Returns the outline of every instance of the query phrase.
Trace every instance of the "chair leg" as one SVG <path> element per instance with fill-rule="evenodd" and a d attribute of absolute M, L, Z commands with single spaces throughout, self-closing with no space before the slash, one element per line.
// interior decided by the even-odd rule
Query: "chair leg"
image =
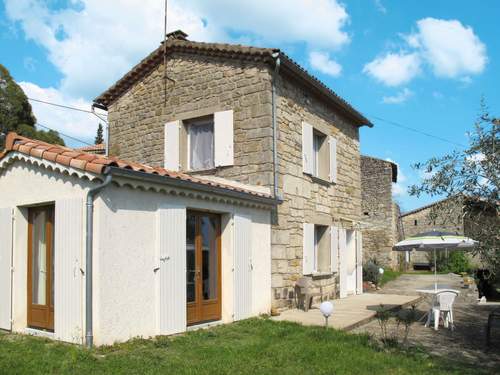
<path fill-rule="evenodd" d="M 443 313 L 444 327 L 447 328 L 449 327 L 450 313 L 449 311 L 446 311 L 444 312 Z"/>
<path fill-rule="evenodd" d="M 449 311 L 450 323 L 451 323 L 450 327 L 452 331 L 455 329 L 454 323 L 453 310 L 451 310 Z"/>
<path fill-rule="evenodd" d="M 433 311 L 434 310 L 430 309 L 427 314 L 427 320 L 425 324 L 425 327 L 429 327 L 431 322 Z"/>
<path fill-rule="evenodd" d="M 440 310 L 436 309 L 433 311 L 434 315 L 434 330 L 436 330 L 437 331 L 439 326 L 440 312 Z"/>

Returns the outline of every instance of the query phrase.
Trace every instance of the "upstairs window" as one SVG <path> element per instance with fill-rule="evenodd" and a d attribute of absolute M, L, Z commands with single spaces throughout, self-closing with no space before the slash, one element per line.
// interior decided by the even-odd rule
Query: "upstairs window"
<path fill-rule="evenodd" d="M 313 131 L 313 176 L 321 178 L 327 180 L 329 172 L 328 169 L 329 155 L 327 146 L 327 136 L 317 131 Z"/>
<path fill-rule="evenodd" d="M 337 142 L 335 138 L 327 135 L 314 128 L 309 124 L 303 121 L 302 126 L 302 146 L 303 168 L 303 172 L 307 174 L 322 180 L 337 183 Z"/>
<path fill-rule="evenodd" d="M 202 119 L 186 122 L 186 127 L 188 138 L 188 162 L 189 170 L 203 170 L 212 169 L 215 167 L 214 156 L 214 125 L 213 116 Z"/>

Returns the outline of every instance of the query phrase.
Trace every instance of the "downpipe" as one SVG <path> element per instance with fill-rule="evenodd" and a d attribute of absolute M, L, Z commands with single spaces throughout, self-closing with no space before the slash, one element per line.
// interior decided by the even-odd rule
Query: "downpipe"
<path fill-rule="evenodd" d="M 279 74 L 280 64 L 280 52 L 275 52 L 271 55 L 275 60 L 275 66 L 274 73 L 272 79 L 272 119 L 273 141 L 273 178 L 274 198 L 278 200 L 278 174 L 279 170 L 278 161 L 277 138 L 278 137 L 277 120 L 277 111 L 276 86 L 277 78 Z"/>
<path fill-rule="evenodd" d="M 93 345 L 93 228 L 94 198 L 98 193 L 112 182 L 112 175 L 107 173 L 104 182 L 92 188 L 87 192 L 86 203 L 86 267 L 85 278 L 86 276 L 85 285 L 86 285 L 85 292 L 85 299 L 86 303 L 85 308 L 86 333 L 85 340 L 85 344 L 90 349 Z"/>

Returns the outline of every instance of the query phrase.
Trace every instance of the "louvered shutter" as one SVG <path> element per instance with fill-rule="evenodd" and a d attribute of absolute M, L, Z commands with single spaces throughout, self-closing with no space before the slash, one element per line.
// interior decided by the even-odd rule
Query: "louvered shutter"
<path fill-rule="evenodd" d="M 0 208 L 0 329 L 11 330 L 11 273 L 12 239 L 12 208 Z"/>
<path fill-rule="evenodd" d="M 238 320 L 245 319 L 251 316 L 252 310 L 252 272 L 252 223 L 251 218 L 240 214 L 235 214 L 234 219 L 234 292 L 234 320 Z"/>
<path fill-rule="evenodd" d="M 164 140 L 164 156 L 165 160 L 164 165 L 166 169 L 174 171 L 178 171 L 180 168 L 180 131 L 181 121 L 173 121 L 165 123 Z"/>
<path fill-rule="evenodd" d="M 330 181 L 336 183 L 337 181 L 337 141 L 334 137 L 330 136 L 329 139 L 330 152 L 329 158 L 330 156 Z"/>
<path fill-rule="evenodd" d="M 312 274 L 314 270 L 314 224 L 304 223 L 303 226 L 303 274 L 308 275 Z"/>
<path fill-rule="evenodd" d="M 346 235 L 346 231 L 344 228 L 340 228 L 339 231 L 339 278 L 340 298 L 344 298 L 347 297 L 347 252 Z"/>
<path fill-rule="evenodd" d="M 313 141 L 313 127 L 309 124 L 305 122 L 302 122 L 302 150 L 303 168 L 303 172 L 309 174 L 313 175 L 313 160 L 314 156 Z"/>
<path fill-rule="evenodd" d="M 331 226 L 330 229 L 331 237 L 330 235 L 331 241 L 331 272 L 336 273 L 339 271 L 339 230 L 336 226 Z"/>
<path fill-rule="evenodd" d="M 358 294 L 362 294 L 363 292 L 363 274 L 362 276 L 363 271 L 362 266 L 363 262 L 362 257 L 363 253 L 362 248 L 362 235 L 361 231 L 357 231 L 355 232 L 356 238 L 356 293 Z"/>
<path fill-rule="evenodd" d="M 79 344 L 83 344 L 83 331 L 84 333 L 82 310 L 83 286 L 82 262 L 84 238 L 83 202 L 82 198 L 72 199 L 56 200 L 55 207 L 54 240 L 54 278 L 54 317 L 54 333 L 58 340 Z"/>
<path fill-rule="evenodd" d="M 233 113 L 232 109 L 227 111 L 217 112 L 214 115 L 214 161 L 216 167 L 223 166 L 229 166 L 234 164 L 234 144 Z"/>
<path fill-rule="evenodd" d="M 159 334 L 164 335 L 173 334 L 185 331 L 187 324 L 187 315 L 186 276 L 186 208 L 182 206 L 166 204 L 158 208 L 157 217 L 157 252 L 159 269 L 157 270 L 158 276 L 158 318 Z"/>

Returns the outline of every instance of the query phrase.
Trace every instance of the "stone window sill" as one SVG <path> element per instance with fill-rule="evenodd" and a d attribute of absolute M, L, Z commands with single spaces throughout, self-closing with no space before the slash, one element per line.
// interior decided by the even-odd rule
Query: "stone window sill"
<path fill-rule="evenodd" d="M 332 182 L 320 177 L 312 175 L 310 175 L 311 178 L 313 182 L 323 185 L 328 187 L 334 184 Z"/>
<path fill-rule="evenodd" d="M 321 278 L 330 277 L 334 275 L 334 273 L 332 272 L 314 272 L 310 275 L 314 278 Z"/>

